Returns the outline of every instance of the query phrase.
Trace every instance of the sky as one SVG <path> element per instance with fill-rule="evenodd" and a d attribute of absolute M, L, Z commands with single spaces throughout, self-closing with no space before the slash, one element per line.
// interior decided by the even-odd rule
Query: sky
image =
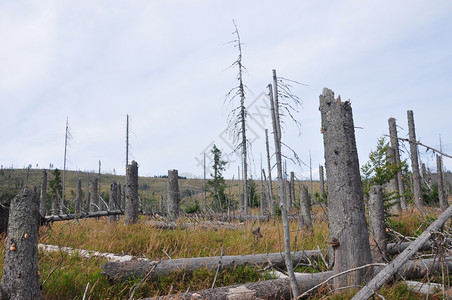
<path fill-rule="evenodd" d="M 320 130 L 319 96 L 325 86 L 345 100 L 351 100 L 360 163 L 364 164 L 380 137 L 388 133 L 388 117 L 396 118 L 400 137 L 408 138 L 407 109 L 414 112 L 417 140 L 452 155 L 451 109 L 452 105 L 452 1 L 446 1 L 223 1 L 71 1 L 0 1 L 0 99 L 2 116 L 0 120 L 0 163 L 3 167 L 64 168 L 66 120 L 69 126 L 66 169 L 97 172 L 100 160 L 102 172 L 124 174 L 126 159 L 126 115 L 130 116 L 129 159 L 138 162 L 140 176 L 166 175 L 169 169 L 178 169 L 181 176 L 202 177 L 204 152 L 209 175 L 210 151 L 214 143 L 221 149 L 228 163 L 225 178 L 237 177 L 241 159 L 231 151 L 236 146 L 227 131 L 229 112 L 240 103 L 225 96 L 237 83 L 237 68 L 231 66 L 238 57 L 238 49 L 234 45 L 234 20 L 238 28 L 242 43 L 242 62 L 247 69 L 242 79 L 248 88 L 245 103 L 248 110 L 248 135 L 251 141 L 250 175 L 259 179 L 261 163 L 266 167 L 265 128 L 270 130 L 270 152 L 274 150 L 268 109 L 267 86 L 272 80 L 272 70 L 276 68 L 278 76 L 299 82 L 292 84 L 292 92 L 303 101 L 293 115 L 301 125 L 300 129 L 286 117 L 282 138 L 302 159 L 301 165 L 286 159 L 286 171 L 294 171 L 298 179 L 314 178 L 318 178 L 318 166 L 324 164 L 323 139 Z M 420 147 L 421 160 L 434 172 L 436 168 L 435 154 Z M 452 169 L 451 158 L 444 158 L 445 169 Z M 408 157 L 406 144 L 402 156 Z"/>

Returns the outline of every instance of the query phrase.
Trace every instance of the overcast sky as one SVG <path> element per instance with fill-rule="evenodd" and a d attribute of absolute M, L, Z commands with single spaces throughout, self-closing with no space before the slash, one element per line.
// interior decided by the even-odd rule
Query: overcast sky
<path fill-rule="evenodd" d="M 276 69 L 279 76 L 298 81 L 304 85 L 294 85 L 293 91 L 304 103 L 295 117 L 301 124 L 301 133 L 288 121 L 282 139 L 297 152 L 305 164 L 300 167 L 287 162 L 287 169 L 301 179 L 309 177 L 310 152 L 314 178 L 318 176 L 318 165 L 324 163 L 322 138 L 320 131 L 319 95 L 324 87 L 330 88 L 344 100 L 351 99 L 360 163 L 366 162 L 379 137 L 388 133 L 387 118 L 396 117 L 400 137 L 408 137 L 406 110 L 414 110 L 417 138 L 423 143 L 439 149 L 441 136 L 443 152 L 452 153 L 451 109 L 452 105 L 452 1 L 149 1 L 78 1 L 0 1 L 0 71 L 1 131 L 0 162 L 3 166 L 48 168 L 50 163 L 63 169 L 65 126 L 67 117 L 72 137 L 69 142 L 67 168 L 73 170 L 97 170 L 100 159 L 103 172 L 125 173 L 126 114 L 130 116 L 130 159 L 138 162 L 140 176 L 164 175 L 170 169 L 178 169 L 180 174 L 202 176 L 203 152 L 209 152 L 214 143 L 227 154 L 231 152 L 231 142 L 225 132 L 230 105 L 225 104 L 225 96 L 231 88 L 237 86 L 236 69 L 229 67 L 238 57 L 237 49 L 229 42 L 235 40 L 233 18 L 242 38 L 243 62 L 247 69 L 243 80 L 250 90 L 246 100 L 250 115 L 248 131 L 252 139 L 253 159 L 251 173 L 255 179 L 259 174 L 261 156 L 265 159 L 264 128 L 271 128 L 265 109 L 266 87 L 272 78 L 272 69 Z M 435 172 L 436 166 L 433 154 L 421 148 L 421 160 Z M 226 177 L 236 176 L 240 160 L 231 154 Z M 452 169 L 451 159 L 444 158 L 446 169 Z"/>

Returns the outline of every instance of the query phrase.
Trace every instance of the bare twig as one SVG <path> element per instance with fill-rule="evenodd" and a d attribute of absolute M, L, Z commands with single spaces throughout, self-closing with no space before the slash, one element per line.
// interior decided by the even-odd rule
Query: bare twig
<path fill-rule="evenodd" d="M 133 297 L 135 293 L 147 279 L 155 268 L 159 263 L 158 261 L 149 271 L 140 281 L 140 282 L 135 285 L 132 290 L 130 295 L 129 300 L 135 299 Z"/>
<path fill-rule="evenodd" d="M 424 144 L 418 141 L 415 142 L 415 143 L 420 146 L 427 148 L 427 150 L 432 150 L 432 151 L 447 157 L 450 158 L 452 158 L 452 156 L 434 148 Z M 403 141 L 410 142 L 410 140 L 406 138 L 394 137 L 396 138 Z M 384 136 L 391 137 L 390 135 L 386 135 Z"/>
<path fill-rule="evenodd" d="M 223 250 L 221 247 L 221 253 L 220 257 L 216 271 L 216 273 L 213 281 L 212 284 L 211 288 L 213 289 L 215 285 L 215 284 L 219 271 L 220 268 L 222 263 L 221 260 L 223 256 Z"/>
<path fill-rule="evenodd" d="M 82 300 L 85 300 L 88 290 L 90 283 L 88 282 L 86 286 Z"/>

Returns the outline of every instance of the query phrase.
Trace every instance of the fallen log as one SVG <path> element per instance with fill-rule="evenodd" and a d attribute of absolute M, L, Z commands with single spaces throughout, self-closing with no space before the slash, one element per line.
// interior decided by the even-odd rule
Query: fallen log
<path fill-rule="evenodd" d="M 193 223 L 178 223 L 174 222 L 154 221 L 150 221 L 145 224 L 158 229 L 168 230 L 181 229 L 199 228 L 206 229 L 211 229 L 215 230 L 224 229 L 234 230 L 239 228 L 242 224 L 238 224 L 230 223 L 219 221 L 204 221 Z"/>
<path fill-rule="evenodd" d="M 221 268 L 235 267 L 241 265 L 266 266 L 271 265 L 280 268 L 285 268 L 284 256 L 283 253 L 270 253 L 268 254 L 257 254 L 251 255 L 229 256 L 199 257 L 195 258 L 185 258 L 155 261 L 139 261 L 135 260 L 124 262 L 107 262 L 101 266 L 103 273 L 113 280 L 124 280 L 130 277 L 137 277 L 146 275 L 153 268 L 152 277 L 161 276 L 176 271 L 183 270 L 190 272 L 197 269 L 204 268 L 212 270 L 217 268 L 220 264 Z M 291 252 L 294 264 L 303 263 L 308 263 L 312 259 L 319 259 L 321 250 L 309 250 L 305 251 Z"/>
<path fill-rule="evenodd" d="M 113 211 L 101 211 L 85 213 L 77 214 L 67 214 L 53 215 L 45 216 L 44 218 L 46 222 L 49 222 L 60 221 L 78 219 L 91 218 L 95 218 L 99 217 L 108 216 L 123 215 L 125 211 L 119 210 L 115 210 Z"/>
<path fill-rule="evenodd" d="M 366 300 L 373 295 L 375 291 L 388 281 L 400 268 L 404 264 L 408 261 L 410 257 L 416 253 L 430 238 L 433 232 L 438 231 L 452 215 L 452 206 L 449 206 L 428 228 L 399 255 L 395 259 L 373 278 L 373 279 L 352 298 L 352 300 Z"/>
<path fill-rule="evenodd" d="M 184 300 L 205 299 L 203 300 L 217 299 L 221 300 L 238 299 L 265 299 L 270 300 L 275 299 L 291 299 L 291 295 L 289 279 L 278 279 L 268 280 L 222 287 L 204 290 L 176 294 L 151 298 L 143 298 L 140 300 L 169 300 L 173 299 Z M 410 279 L 421 278 L 430 273 L 436 271 L 440 271 L 443 266 L 438 260 L 429 259 L 424 260 L 410 261 L 401 266 L 399 273 L 403 278 Z M 332 282 L 333 271 L 328 271 L 319 273 L 305 274 L 296 273 L 296 279 L 299 286 L 299 294 L 301 295 L 318 286 L 321 286 L 311 292 L 317 291 L 322 288 L 327 288 Z M 445 268 L 452 270 L 452 257 L 448 257 L 443 262 Z M 383 267 L 373 267 L 378 271 L 383 269 Z"/>

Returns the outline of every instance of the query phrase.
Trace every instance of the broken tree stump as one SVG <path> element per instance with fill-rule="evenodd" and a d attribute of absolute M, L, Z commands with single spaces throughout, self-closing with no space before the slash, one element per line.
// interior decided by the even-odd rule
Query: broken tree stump
<path fill-rule="evenodd" d="M 5 252 L 5 257 L 3 270 L 3 274 L 0 286 L 0 299 L 42 299 L 42 293 L 40 286 L 38 267 L 38 249 L 37 245 L 39 222 L 39 202 L 33 191 L 25 188 L 11 201 L 8 227 L 7 244 Z"/>
<path fill-rule="evenodd" d="M 180 197 L 178 179 L 178 170 L 168 170 L 168 187 L 167 204 L 168 216 L 171 221 L 175 221 L 178 218 L 179 214 Z"/>
<path fill-rule="evenodd" d="M 126 173 L 125 196 L 125 209 L 124 216 L 125 214 L 124 223 L 127 225 L 135 224 L 138 220 L 138 207 L 139 209 L 138 200 L 139 202 L 138 195 L 138 165 L 136 161 L 132 161 L 132 163 L 126 167 Z"/>
<path fill-rule="evenodd" d="M 386 231 L 385 221 L 384 214 L 384 207 L 382 190 L 382 186 L 371 186 L 369 193 L 369 232 L 370 230 L 369 238 L 371 247 L 371 251 L 372 257 L 374 262 L 388 262 Z"/>

